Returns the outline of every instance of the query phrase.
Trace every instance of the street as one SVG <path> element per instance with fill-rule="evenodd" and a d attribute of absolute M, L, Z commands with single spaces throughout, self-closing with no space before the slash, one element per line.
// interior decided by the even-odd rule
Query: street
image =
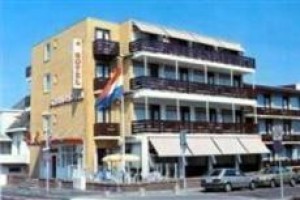
<path fill-rule="evenodd" d="M 143 196 L 139 193 L 116 193 L 106 194 L 99 192 L 84 192 L 72 190 L 53 190 L 48 194 L 46 194 L 45 190 L 41 189 L 4 188 L 2 195 L 2 199 L 7 200 L 28 200 L 32 199 L 37 200 L 42 199 L 61 200 L 65 199 L 80 200 L 93 200 L 97 199 L 110 200 L 137 200 L 141 199 L 146 200 L 166 200 L 170 199 L 175 200 L 179 200 L 183 199 L 192 200 L 196 199 L 213 200 L 217 199 L 230 200 L 265 199 L 280 199 L 280 188 L 259 188 L 254 191 L 246 190 L 242 190 L 234 191 L 229 193 L 221 192 L 201 192 L 197 189 L 192 190 L 182 191 L 175 195 L 173 191 L 160 191 L 146 192 Z M 291 199 L 291 197 L 300 196 L 300 185 L 294 188 L 287 186 L 285 188 L 285 199 Z"/>

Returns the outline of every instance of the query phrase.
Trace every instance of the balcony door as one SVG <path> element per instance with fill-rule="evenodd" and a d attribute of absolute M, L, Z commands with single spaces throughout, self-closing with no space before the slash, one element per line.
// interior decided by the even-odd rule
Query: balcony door
<path fill-rule="evenodd" d="M 187 68 L 180 68 L 179 71 L 179 77 L 181 81 L 189 81 L 189 73 Z"/>
<path fill-rule="evenodd" d="M 158 78 L 159 76 L 159 66 L 156 64 L 150 64 L 149 67 L 149 76 L 151 77 Z"/>
<path fill-rule="evenodd" d="M 96 71 L 95 73 L 97 78 L 100 78 L 105 79 L 109 78 L 110 74 L 110 67 L 108 63 L 102 62 L 100 62 L 96 64 Z"/>
<path fill-rule="evenodd" d="M 286 95 L 284 98 L 283 96 L 282 105 L 283 110 L 288 110 L 289 108 L 289 99 Z"/>
<path fill-rule="evenodd" d="M 264 96 L 264 107 L 268 109 L 272 108 L 271 107 L 271 96 L 267 94 L 265 95 Z"/>
<path fill-rule="evenodd" d="M 210 72 L 206 75 L 208 75 L 208 84 L 213 85 L 215 84 L 215 74 Z"/>
<path fill-rule="evenodd" d="M 273 124 L 273 120 L 271 119 L 266 119 L 265 123 L 267 123 L 265 125 L 267 135 L 268 134 L 272 134 Z"/>
<path fill-rule="evenodd" d="M 110 31 L 108 30 L 97 28 L 96 27 L 95 34 L 95 39 L 109 40 L 111 39 L 110 35 Z"/>
<path fill-rule="evenodd" d="M 234 76 L 233 82 L 233 86 L 237 88 L 240 88 L 242 85 L 241 80 L 241 76 Z"/>
<path fill-rule="evenodd" d="M 287 120 L 283 121 L 283 128 L 284 134 L 291 134 L 291 127 L 292 129 L 291 125 L 291 121 L 290 120 Z"/>
<path fill-rule="evenodd" d="M 149 115 L 150 119 L 150 120 L 155 121 L 159 120 L 161 119 L 160 114 L 160 106 L 158 105 L 150 105 L 149 109 L 150 108 L 149 112 L 150 116 Z"/>
<path fill-rule="evenodd" d="M 180 107 L 180 114 L 181 122 L 190 122 L 190 108 L 185 106 L 184 107 Z"/>
<path fill-rule="evenodd" d="M 209 111 L 209 115 L 210 123 L 216 123 L 217 121 L 217 116 L 216 109 L 210 109 Z"/>

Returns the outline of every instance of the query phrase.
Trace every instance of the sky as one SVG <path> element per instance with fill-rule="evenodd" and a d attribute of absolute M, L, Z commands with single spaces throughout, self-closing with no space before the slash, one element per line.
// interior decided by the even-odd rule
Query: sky
<path fill-rule="evenodd" d="M 28 93 L 28 86 L 25 79 L 25 67 L 30 65 L 31 49 L 35 44 L 52 35 L 57 33 L 66 27 L 87 17 L 94 17 L 115 22 L 121 22 L 132 18 L 153 23 L 196 32 L 201 34 L 241 43 L 246 51 L 245 55 L 255 57 L 257 65 L 256 82 L 260 84 L 279 85 L 300 82 L 300 4 L 295 1 L 254 1 L 220 1 L 172 0 L 162 1 L 148 0 L 150 1 L 132 0 L 88 0 L 65 1 L 55 0 L 0 0 L 0 109 L 8 108 Z"/>

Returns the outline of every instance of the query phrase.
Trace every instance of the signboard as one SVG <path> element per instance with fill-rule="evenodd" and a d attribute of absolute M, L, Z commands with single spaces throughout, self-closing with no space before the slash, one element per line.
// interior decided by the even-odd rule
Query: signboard
<path fill-rule="evenodd" d="M 82 68 L 83 64 L 82 63 L 82 57 L 83 59 L 82 52 L 82 39 L 78 38 L 74 38 L 73 41 L 72 50 L 73 58 L 72 56 L 73 62 L 72 61 L 73 79 L 72 81 L 73 83 L 73 89 L 82 89 Z"/>
<path fill-rule="evenodd" d="M 50 107 L 54 107 L 70 103 L 75 102 L 81 101 L 84 97 L 84 92 L 82 91 L 78 92 L 80 93 L 75 93 L 75 92 L 68 94 L 52 99 L 51 98 Z"/>

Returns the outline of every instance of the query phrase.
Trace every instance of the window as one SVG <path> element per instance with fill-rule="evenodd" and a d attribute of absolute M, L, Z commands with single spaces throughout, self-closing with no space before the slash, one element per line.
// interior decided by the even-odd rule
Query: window
<path fill-rule="evenodd" d="M 144 70 L 145 72 L 144 68 L 143 63 L 139 62 L 134 62 L 133 65 L 134 77 L 137 77 L 144 76 Z"/>
<path fill-rule="evenodd" d="M 97 39 L 110 40 L 110 31 L 108 30 L 106 30 L 98 28 L 95 30 L 95 39 Z"/>
<path fill-rule="evenodd" d="M 48 43 L 44 45 L 44 62 L 46 62 L 50 60 L 51 54 L 51 45 L 52 44 Z"/>
<path fill-rule="evenodd" d="M 43 91 L 45 92 L 49 92 L 51 89 L 51 76 L 48 72 L 48 74 L 45 74 L 43 78 Z"/>
<path fill-rule="evenodd" d="M 199 122 L 203 122 L 207 121 L 206 114 L 206 112 L 205 108 L 195 108 L 195 120 Z"/>
<path fill-rule="evenodd" d="M 175 68 L 171 66 L 165 66 L 165 78 L 168 79 L 176 79 L 176 75 Z"/>
<path fill-rule="evenodd" d="M 96 116 L 97 123 L 101 123 L 110 122 L 110 115 L 111 117 L 110 113 L 110 109 L 104 109 L 106 110 L 97 111 Z"/>
<path fill-rule="evenodd" d="M 177 120 L 177 114 L 176 107 L 174 106 L 167 106 L 166 109 L 166 119 L 169 120 Z"/>
<path fill-rule="evenodd" d="M 205 80 L 203 71 L 195 70 L 194 69 L 193 77 L 193 81 L 196 82 L 204 83 Z"/>
<path fill-rule="evenodd" d="M 9 142 L 1 142 L 0 145 L 0 154 L 11 154 L 11 143 Z"/>
<path fill-rule="evenodd" d="M 282 108 L 287 110 L 288 108 L 289 110 L 289 105 L 290 101 L 289 103 L 289 97 L 285 96 L 284 96 L 282 100 Z"/>
<path fill-rule="evenodd" d="M 109 78 L 110 73 L 110 69 L 109 64 L 105 63 L 97 63 L 96 68 L 96 77 L 99 78 Z"/>
<path fill-rule="evenodd" d="M 226 176 L 236 176 L 236 171 L 234 170 L 226 170 L 225 175 Z"/>
<path fill-rule="evenodd" d="M 60 154 L 61 156 L 61 165 L 62 167 L 66 167 L 74 165 L 77 165 L 78 161 L 78 155 L 76 150 L 76 146 L 74 145 L 70 145 L 68 146 L 63 146 L 62 145 Z"/>
<path fill-rule="evenodd" d="M 43 128 L 43 133 L 45 133 L 47 135 L 51 135 L 51 116 L 49 115 L 43 115 L 42 118 L 43 122 L 42 120 Z"/>
<path fill-rule="evenodd" d="M 137 120 L 142 120 L 146 119 L 145 114 L 145 106 L 141 104 L 135 104 L 134 108 L 136 119 Z"/>
<path fill-rule="evenodd" d="M 271 134 L 272 133 L 273 125 L 273 121 L 270 119 L 266 119 L 265 123 L 266 121 L 266 132 L 267 134 Z"/>

